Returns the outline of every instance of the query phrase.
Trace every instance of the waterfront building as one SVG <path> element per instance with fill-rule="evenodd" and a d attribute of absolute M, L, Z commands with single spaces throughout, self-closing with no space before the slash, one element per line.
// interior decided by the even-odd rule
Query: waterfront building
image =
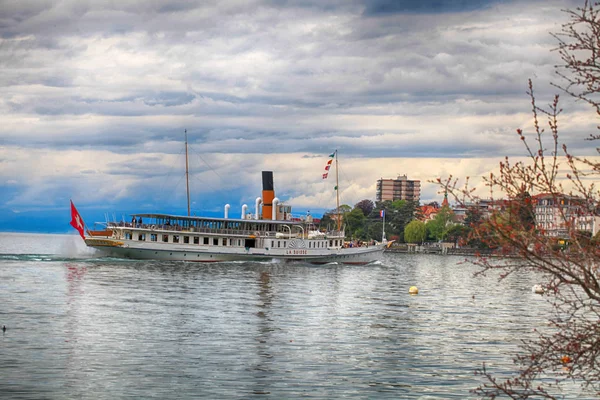
<path fill-rule="evenodd" d="M 600 216 L 596 215 L 583 215 L 576 217 L 575 222 L 576 229 L 581 231 L 590 232 L 593 238 L 600 230 Z"/>
<path fill-rule="evenodd" d="M 397 176 L 397 179 L 381 179 L 377 181 L 376 202 L 387 201 L 391 201 L 402 200 L 413 201 L 418 203 L 420 199 L 420 193 L 421 189 L 419 180 L 409 180 L 406 175 Z"/>
<path fill-rule="evenodd" d="M 597 211 L 587 204 L 579 197 L 560 194 L 545 193 L 532 196 L 536 227 L 547 236 L 562 238 L 569 238 L 568 227 L 573 227 L 578 230 L 590 232 L 593 236 L 597 233 L 600 227 L 600 218 Z"/>
<path fill-rule="evenodd" d="M 434 203 L 427 204 L 419 207 L 419 209 L 417 215 L 418 215 L 418 219 L 424 222 L 426 222 L 430 220 L 433 220 L 437 214 L 440 208 L 437 204 L 438 203 L 432 202 Z"/>

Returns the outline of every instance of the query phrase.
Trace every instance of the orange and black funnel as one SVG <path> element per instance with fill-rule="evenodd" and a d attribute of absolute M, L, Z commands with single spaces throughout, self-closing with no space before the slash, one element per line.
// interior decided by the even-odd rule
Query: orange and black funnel
<path fill-rule="evenodd" d="M 273 175 L 273 171 L 262 171 L 262 184 L 263 188 L 262 193 L 263 209 L 263 213 L 262 218 L 265 220 L 272 220 L 272 203 L 275 196 L 274 192 Z"/>

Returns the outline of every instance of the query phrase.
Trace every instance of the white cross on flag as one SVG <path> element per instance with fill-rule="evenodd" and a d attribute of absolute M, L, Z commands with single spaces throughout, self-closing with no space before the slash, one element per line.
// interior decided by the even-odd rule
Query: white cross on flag
<path fill-rule="evenodd" d="M 71 202 L 71 219 L 72 217 L 70 224 L 78 231 L 82 238 L 83 239 L 85 240 L 84 231 L 84 223 L 80 215 L 74 205 L 72 201 Z"/>

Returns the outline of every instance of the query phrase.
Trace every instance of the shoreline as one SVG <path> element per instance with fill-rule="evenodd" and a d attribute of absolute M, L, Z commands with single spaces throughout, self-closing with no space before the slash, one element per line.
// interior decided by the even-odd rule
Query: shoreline
<path fill-rule="evenodd" d="M 490 249 L 459 248 L 450 247 L 454 244 L 443 244 L 440 246 L 424 246 L 401 244 L 402 245 L 393 246 L 389 248 L 385 249 L 384 253 L 415 254 L 430 254 L 445 255 L 468 256 L 479 257 L 477 256 L 492 257 L 510 257 L 509 255 L 499 254 Z"/>

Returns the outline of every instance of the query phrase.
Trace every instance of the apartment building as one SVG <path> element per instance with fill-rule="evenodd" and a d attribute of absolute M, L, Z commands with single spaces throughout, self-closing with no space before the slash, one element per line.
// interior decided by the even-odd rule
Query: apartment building
<path fill-rule="evenodd" d="M 397 176 L 397 179 L 381 179 L 377 181 L 376 202 L 385 201 L 390 201 L 403 200 L 419 202 L 421 189 L 420 182 L 419 180 L 409 180 L 406 175 Z"/>
<path fill-rule="evenodd" d="M 536 227 L 549 236 L 558 237 L 568 237 L 568 231 L 569 225 L 579 230 L 588 231 L 595 235 L 599 228 L 598 224 L 600 219 L 596 213 L 588 209 L 585 203 L 579 198 L 561 194 L 541 194 L 533 196 Z"/>

